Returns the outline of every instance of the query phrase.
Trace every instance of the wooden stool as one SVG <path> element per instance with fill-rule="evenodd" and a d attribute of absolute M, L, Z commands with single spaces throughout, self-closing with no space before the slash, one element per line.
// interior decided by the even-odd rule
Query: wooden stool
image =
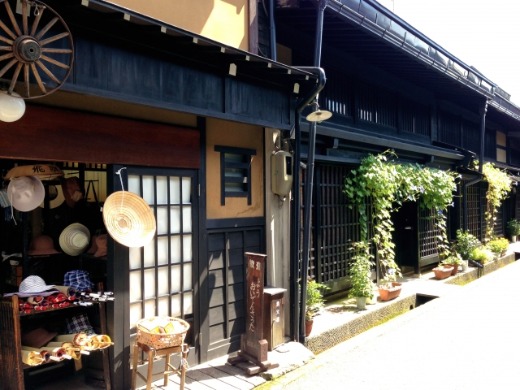
<path fill-rule="evenodd" d="M 150 390 L 152 381 L 154 356 L 165 356 L 164 386 L 168 386 L 168 376 L 175 373 L 180 375 L 180 390 L 184 390 L 186 367 L 187 369 L 187 357 L 189 349 L 188 344 L 184 343 L 182 345 L 168 348 L 158 349 L 136 342 L 134 348 L 132 378 L 132 390 L 136 390 L 136 375 L 138 375 L 147 382 L 146 390 Z M 148 355 L 148 369 L 146 378 L 138 372 L 137 367 L 138 357 L 140 349 Z M 170 358 L 172 354 L 176 354 L 179 353 L 181 358 L 180 367 L 178 368 L 173 367 L 170 363 Z"/>

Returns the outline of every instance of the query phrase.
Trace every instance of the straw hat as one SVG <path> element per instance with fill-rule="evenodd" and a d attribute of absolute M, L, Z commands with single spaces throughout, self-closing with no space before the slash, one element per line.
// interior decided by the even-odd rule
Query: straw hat
<path fill-rule="evenodd" d="M 53 180 L 64 175 L 61 169 L 54 165 L 42 164 L 37 164 L 35 165 L 30 165 L 18 166 L 13 168 L 8 171 L 4 178 L 5 179 L 9 179 L 26 176 L 32 176 L 37 177 L 41 180 Z"/>
<path fill-rule="evenodd" d="M 90 242 L 90 233 L 87 227 L 79 223 L 73 223 L 65 228 L 61 233 L 59 239 L 59 244 L 62 250 L 67 254 L 71 256 L 76 256 L 82 253 L 88 246 Z"/>
<path fill-rule="evenodd" d="M 34 256 L 43 255 L 48 255 L 61 253 L 55 249 L 53 240 L 50 236 L 46 235 L 41 235 L 32 239 L 28 253 L 28 255 Z"/>
<path fill-rule="evenodd" d="M 154 215 L 148 204 L 139 196 L 131 192 L 125 191 L 117 191 L 108 196 L 103 207 L 103 220 L 108 232 L 113 239 L 123 245 L 130 247 L 141 247 L 147 244 L 155 236 L 156 224 Z"/>
<path fill-rule="evenodd" d="M 26 212 L 31 211 L 38 207 L 44 199 L 45 195 L 45 189 L 40 179 L 32 176 L 25 176 L 11 179 L 7 191 L 9 200 L 15 209 Z"/>

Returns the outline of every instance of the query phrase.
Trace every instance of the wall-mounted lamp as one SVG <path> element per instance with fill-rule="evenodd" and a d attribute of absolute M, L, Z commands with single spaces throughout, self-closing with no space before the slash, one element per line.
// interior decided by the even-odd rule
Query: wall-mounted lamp
<path fill-rule="evenodd" d="M 329 119 L 332 117 L 332 113 L 329 111 L 325 110 L 321 110 L 318 103 L 314 101 L 313 105 L 315 110 L 306 116 L 307 121 L 312 122 L 321 122 Z"/>
<path fill-rule="evenodd" d="M 0 121 L 7 122 L 13 122 L 18 120 L 24 115 L 25 111 L 25 101 L 21 96 L 14 92 L 10 94 L 6 91 L 0 91 Z"/>

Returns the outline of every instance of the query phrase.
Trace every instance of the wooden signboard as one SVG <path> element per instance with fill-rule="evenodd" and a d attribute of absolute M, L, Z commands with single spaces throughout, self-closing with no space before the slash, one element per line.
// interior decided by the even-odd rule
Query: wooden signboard
<path fill-rule="evenodd" d="M 263 310 L 264 288 L 264 274 L 266 255 L 245 252 L 246 260 L 246 328 L 245 333 L 241 337 L 241 349 L 238 353 L 237 357 L 228 359 L 228 362 L 234 365 L 245 362 L 253 363 L 253 366 L 244 367 L 250 376 L 277 366 L 268 362 L 268 343 L 264 336 L 264 315 Z"/>

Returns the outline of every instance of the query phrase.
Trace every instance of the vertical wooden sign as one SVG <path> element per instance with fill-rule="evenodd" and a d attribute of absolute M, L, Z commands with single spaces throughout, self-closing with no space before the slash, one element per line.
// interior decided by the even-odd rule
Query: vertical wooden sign
<path fill-rule="evenodd" d="M 264 288 L 264 272 L 267 255 L 246 252 L 246 321 L 246 327 L 245 332 L 241 337 L 241 349 L 236 357 L 228 359 L 229 363 L 234 365 L 243 362 L 249 362 L 254 364 L 253 368 L 250 366 L 244 367 L 249 375 L 253 375 L 258 373 L 278 366 L 278 364 L 272 364 L 268 362 L 268 342 L 264 337 L 264 314 L 263 310 Z"/>

